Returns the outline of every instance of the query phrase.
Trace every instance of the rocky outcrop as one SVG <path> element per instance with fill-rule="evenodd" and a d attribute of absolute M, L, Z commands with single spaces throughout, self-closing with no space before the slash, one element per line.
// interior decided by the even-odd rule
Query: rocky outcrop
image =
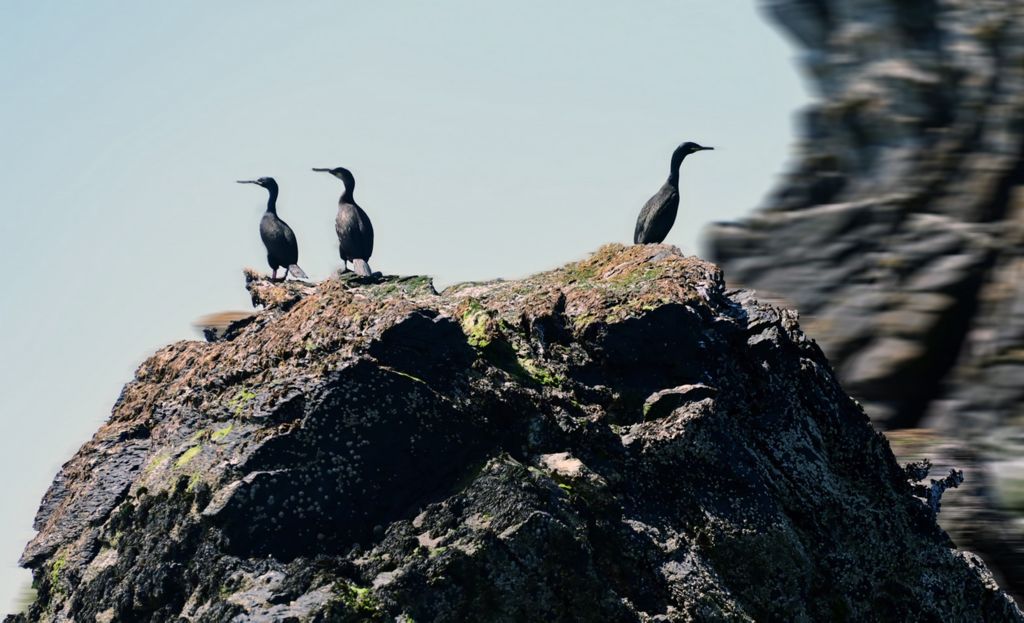
<path fill-rule="evenodd" d="M 314 286 L 249 277 L 248 289 L 263 310 L 211 343 L 188 341 L 167 346 L 144 363 L 119 397 L 110 419 L 62 470 L 44 499 L 21 563 L 32 569 L 39 593 L 26 618 L 55 621 L 329 621 L 1024 620 L 975 555 L 956 550 L 859 406 L 843 392 L 823 354 L 799 329 L 795 313 L 758 303 L 748 291 L 727 289 L 718 268 L 665 246 L 606 247 L 587 260 L 522 280 L 454 285 L 438 295 L 426 278 L 389 278 L 369 283 L 333 278 Z"/>

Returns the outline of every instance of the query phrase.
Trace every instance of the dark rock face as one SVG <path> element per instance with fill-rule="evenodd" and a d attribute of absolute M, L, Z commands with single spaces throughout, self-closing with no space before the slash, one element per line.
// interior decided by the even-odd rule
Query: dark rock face
<path fill-rule="evenodd" d="M 39 593 L 27 619 L 75 621 L 357 621 L 1024 620 L 977 557 L 954 548 L 858 405 L 843 393 L 820 349 L 800 332 L 795 314 L 758 303 L 747 291 L 726 290 L 717 268 L 661 245 L 604 248 L 588 260 L 522 280 L 455 286 L 438 295 L 423 278 L 389 279 L 370 285 L 331 279 L 314 286 L 249 279 L 250 293 L 266 309 L 219 341 L 174 343 L 147 360 L 125 388 L 108 423 L 66 464 L 40 507 L 36 536 L 21 560 L 34 571 Z"/>
<path fill-rule="evenodd" d="M 764 0 L 763 8 L 804 47 L 803 65 L 822 99 L 804 115 L 796 165 L 762 209 L 741 224 L 721 224 L 710 231 L 710 249 L 731 282 L 756 289 L 762 297 L 783 297 L 804 316 L 803 327 L 831 360 L 845 389 L 862 403 L 875 425 L 887 430 L 921 427 L 936 431 L 935 450 L 952 454 L 929 456 L 938 463 L 956 463 L 955 456 L 972 456 L 964 488 L 951 494 L 942 523 L 959 545 L 978 551 L 1005 575 L 1007 590 L 1024 597 L 1023 471 L 1012 464 L 1024 451 L 1021 412 L 1024 395 L 1024 210 L 1024 6 L 1016 2 L 943 0 Z"/>

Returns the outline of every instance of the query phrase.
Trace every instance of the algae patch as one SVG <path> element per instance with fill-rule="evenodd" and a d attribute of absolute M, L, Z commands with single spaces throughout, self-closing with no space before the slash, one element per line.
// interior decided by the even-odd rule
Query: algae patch
<path fill-rule="evenodd" d="M 256 397 L 256 393 L 247 388 L 242 388 L 237 395 L 228 402 L 228 406 L 232 411 L 235 417 L 239 417 L 246 405 Z"/>
<path fill-rule="evenodd" d="M 226 437 L 233 429 L 233 423 L 229 423 L 228 425 L 222 428 L 215 430 L 210 436 L 210 440 L 214 442 L 220 441 Z"/>
<path fill-rule="evenodd" d="M 176 460 L 175 465 L 176 468 L 181 468 L 185 466 L 200 453 L 202 447 L 200 444 L 192 447 L 187 450 Z"/>
<path fill-rule="evenodd" d="M 478 348 L 485 348 L 491 343 L 493 330 L 491 316 L 476 300 L 469 300 L 468 308 L 462 315 L 460 323 L 463 331 L 467 337 L 467 342 L 472 346 Z"/>
<path fill-rule="evenodd" d="M 142 475 L 147 476 L 171 459 L 170 453 L 166 452 L 161 452 L 152 458 L 144 469 Z"/>
<path fill-rule="evenodd" d="M 188 484 L 186 488 L 186 492 L 192 493 L 198 485 L 198 484 L 202 482 L 202 478 L 200 472 L 193 472 L 189 478 Z"/>
<path fill-rule="evenodd" d="M 521 368 L 528 374 L 530 378 L 542 385 L 556 387 L 563 385 L 568 380 L 563 376 L 552 372 L 538 365 L 533 359 L 525 358 L 518 358 L 518 362 Z"/>
<path fill-rule="evenodd" d="M 366 587 L 360 587 L 351 583 L 347 583 L 340 588 L 338 597 L 343 604 L 350 610 L 356 613 L 367 615 L 379 614 L 379 605 L 376 600 L 370 592 L 370 588 Z"/>
<path fill-rule="evenodd" d="M 56 586 L 60 576 L 61 571 L 67 566 L 67 558 L 62 555 L 55 560 L 51 566 L 50 577 L 51 585 Z"/>

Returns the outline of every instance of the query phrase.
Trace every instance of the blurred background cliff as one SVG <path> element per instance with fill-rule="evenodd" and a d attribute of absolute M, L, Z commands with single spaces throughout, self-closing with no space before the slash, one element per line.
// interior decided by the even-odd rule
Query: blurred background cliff
<path fill-rule="evenodd" d="M 860 400 L 877 427 L 884 430 L 900 459 L 931 458 L 940 477 L 949 465 L 965 469 L 966 485 L 944 497 L 940 521 L 960 547 L 980 552 L 1019 601 L 1024 591 L 1024 229 L 1024 4 L 1000 0 L 769 0 L 761 6 L 803 49 L 800 63 L 822 100 L 803 113 L 795 165 L 760 209 L 742 222 L 715 225 L 708 234 L 709 257 L 722 265 L 731 284 L 752 287 L 799 310 L 803 327 L 825 351 L 848 391 Z"/>

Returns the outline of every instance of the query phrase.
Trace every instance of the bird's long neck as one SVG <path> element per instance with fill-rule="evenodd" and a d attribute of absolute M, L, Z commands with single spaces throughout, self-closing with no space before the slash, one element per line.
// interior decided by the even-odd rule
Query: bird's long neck
<path fill-rule="evenodd" d="M 339 199 L 339 203 L 354 204 L 354 180 L 344 182 L 344 190 L 342 194 Z"/>
<path fill-rule="evenodd" d="M 668 179 L 668 183 L 675 187 L 678 187 L 680 166 L 687 154 L 678 152 L 673 154 L 670 167 L 670 171 Z"/>
<path fill-rule="evenodd" d="M 267 212 L 276 215 L 276 203 L 278 196 L 278 188 L 268 188 L 269 194 L 267 208 Z"/>

